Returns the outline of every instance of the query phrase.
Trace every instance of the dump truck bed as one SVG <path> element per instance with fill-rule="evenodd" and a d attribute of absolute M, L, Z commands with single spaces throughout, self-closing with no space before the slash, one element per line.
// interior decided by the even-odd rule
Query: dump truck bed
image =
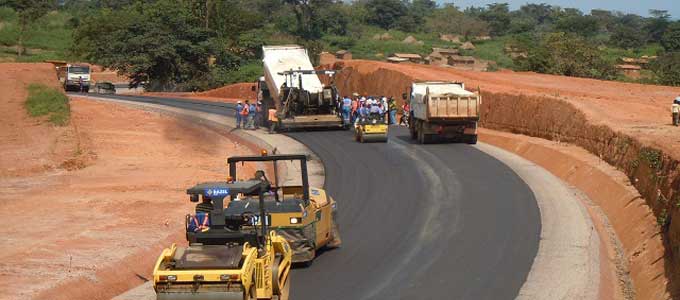
<path fill-rule="evenodd" d="M 479 108 L 481 100 L 480 96 L 475 93 L 467 91 L 462 83 L 442 82 L 423 82 L 421 83 L 414 83 L 412 87 L 412 94 L 413 100 L 411 104 L 415 118 L 428 121 L 456 121 L 479 120 Z"/>
<path fill-rule="evenodd" d="M 278 73 L 293 70 L 315 70 L 308 55 L 307 50 L 300 46 L 294 45 L 287 46 L 263 46 L 263 64 L 266 83 L 273 99 L 279 99 L 281 86 L 286 82 L 286 76 Z M 323 91 L 323 85 L 316 74 L 301 75 L 303 88 L 311 93 L 317 93 Z M 292 83 L 288 83 L 290 87 L 299 87 L 299 82 L 296 78 Z"/>

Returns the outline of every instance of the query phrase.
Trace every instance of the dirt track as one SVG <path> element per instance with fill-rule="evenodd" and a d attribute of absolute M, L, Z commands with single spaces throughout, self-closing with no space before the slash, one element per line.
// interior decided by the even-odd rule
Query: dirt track
<path fill-rule="evenodd" d="M 39 82 L 58 87 L 51 64 L 0 64 L 0 89 L 3 93 L 0 109 L 3 118 L 0 124 L 0 149 L 3 153 L 0 157 L 0 235 L 3 241 L 0 245 L 0 268 L 2 299 L 107 299 L 142 282 L 142 278 L 149 278 L 152 265 L 162 247 L 181 240 L 182 216 L 192 209 L 184 190 L 198 181 L 223 179 L 227 171 L 223 160 L 230 155 L 253 153 L 246 145 L 231 141 L 228 136 L 172 118 L 111 104 L 96 103 L 77 99 L 71 101 L 72 119 L 68 127 L 56 128 L 41 120 L 27 117 L 23 105 L 25 85 L 31 82 Z"/>

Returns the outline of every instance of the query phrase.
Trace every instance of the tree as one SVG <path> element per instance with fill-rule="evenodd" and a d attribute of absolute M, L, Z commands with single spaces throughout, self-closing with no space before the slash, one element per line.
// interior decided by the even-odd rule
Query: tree
<path fill-rule="evenodd" d="M 665 31 L 670 23 L 669 20 L 670 16 L 666 10 L 656 10 L 652 9 L 648 11 L 652 17 L 645 26 L 645 31 L 649 33 L 649 40 L 653 42 L 660 42 Z"/>
<path fill-rule="evenodd" d="M 53 5 L 53 1 L 47 0 L 10 0 L 4 2 L 2 6 L 8 6 L 14 9 L 18 13 L 19 33 L 17 43 L 17 56 L 22 56 L 25 51 L 24 44 L 25 35 L 29 26 L 38 19 L 46 14 Z"/>
<path fill-rule="evenodd" d="M 509 5 L 506 3 L 494 3 L 489 5 L 480 13 L 479 18 L 485 21 L 489 24 L 490 30 L 491 35 L 498 36 L 504 35 L 508 30 L 510 26 L 511 21 L 511 17 L 509 9 Z"/>
<path fill-rule="evenodd" d="M 552 22 L 551 14 L 552 6 L 544 3 L 539 4 L 528 4 L 521 6 L 519 11 L 521 15 L 532 19 L 536 21 L 536 24 L 541 25 L 547 23 Z"/>
<path fill-rule="evenodd" d="M 147 88 L 151 90 L 192 90 L 206 88 L 211 84 L 209 58 L 219 51 L 211 41 L 215 34 L 205 28 L 203 22 L 192 15 L 190 6 L 183 2 L 178 3 L 173 0 L 159 0 L 152 2 L 139 2 L 119 10 L 103 9 L 96 14 L 84 19 L 82 24 L 74 34 L 76 53 L 82 53 L 88 60 L 127 75 L 131 78 L 131 87 L 148 81 Z"/>
<path fill-rule="evenodd" d="M 443 34 L 458 34 L 462 35 L 467 39 L 473 36 L 478 36 L 487 35 L 489 32 L 488 24 L 480 19 L 467 15 L 460 11 L 453 4 L 448 4 L 434 12 L 432 17 L 427 19 L 425 27 L 428 31 Z"/>
<path fill-rule="evenodd" d="M 665 31 L 661 39 L 661 43 L 664 48 L 667 52 L 680 52 L 680 20 L 670 24 Z"/>
<path fill-rule="evenodd" d="M 555 25 L 555 30 L 571 33 L 577 34 L 584 37 L 591 37 L 595 35 L 599 31 L 599 27 L 597 19 L 591 16 L 575 15 L 571 15 L 569 16 L 563 17 L 558 20 Z"/>
<path fill-rule="evenodd" d="M 668 53 L 661 56 L 651 63 L 650 68 L 655 74 L 659 83 L 665 85 L 680 86 L 680 52 L 675 52 L 671 53 Z"/>
<path fill-rule="evenodd" d="M 397 27 L 399 18 L 407 15 L 407 7 L 403 1 L 399 0 L 367 0 L 365 4 L 370 16 L 372 16 L 367 20 L 370 24 L 375 25 L 387 30 Z"/>
<path fill-rule="evenodd" d="M 524 69 L 536 72 L 581 77 L 607 79 L 611 79 L 615 77 L 616 73 L 611 63 L 603 59 L 604 55 L 596 46 L 590 43 L 585 39 L 574 34 L 560 32 L 547 34 L 537 41 L 533 40 L 527 40 L 522 43 L 527 54 L 526 57 L 519 57 L 515 59 L 515 63 Z"/>
<path fill-rule="evenodd" d="M 613 25 L 612 31 L 612 35 L 610 39 L 611 43 L 616 46 L 627 49 L 632 49 L 641 47 L 646 42 L 647 38 L 643 31 L 643 20 L 640 16 L 629 14 L 618 18 L 618 22 Z"/>

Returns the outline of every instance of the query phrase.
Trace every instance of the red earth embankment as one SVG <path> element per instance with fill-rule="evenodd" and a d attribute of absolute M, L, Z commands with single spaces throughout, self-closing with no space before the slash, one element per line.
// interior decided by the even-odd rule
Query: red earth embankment
<path fill-rule="evenodd" d="M 218 132 L 174 118 L 112 104 L 76 99 L 71 99 L 71 120 L 67 126 L 54 127 L 43 118 L 30 118 L 25 110 L 26 86 L 32 82 L 60 88 L 52 64 L 0 64 L 0 164 L 0 270 L 2 299 L 108 299 L 137 285 L 150 276 L 153 264 L 161 248 L 183 240 L 184 215 L 192 211 L 193 206 L 187 199 L 185 189 L 198 181 L 221 180 L 227 172 L 224 160 L 228 156 L 254 153 L 255 149 L 224 132 Z M 254 166 L 245 166 L 247 175 L 254 173 Z"/>
<path fill-rule="evenodd" d="M 150 92 L 144 93 L 145 96 L 166 97 L 176 97 L 202 100 L 218 102 L 234 103 L 239 100 L 252 100 L 256 97 L 255 92 L 251 90 L 254 86 L 254 83 L 238 83 L 202 92 L 195 93 L 191 92 Z"/>
<path fill-rule="evenodd" d="M 680 175 L 677 168 L 680 157 L 680 128 L 670 126 L 669 110 L 671 101 L 680 93 L 680 88 L 652 86 L 527 73 L 501 72 L 492 73 L 464 71 L 438 67 L 408 64 L 394 64 L 366 61 L 337 62 L 334 67 L 343 69 L 335 80 L 342 94 L 360 93 L 374 95 L 392 95 L 398 100 L 413 80 L 435 80 L 464 81 L 469 89 L 482 88 L 483 100 L 481 125 L 488 128 L 568 143 L 582 147 L 623 172 L 645 200 L 644 204 L 636 199 L 620 200 L 620 195 L 614 190 L 602 189 L 609 200 L 599 204 L 607 215 L 624 247 L 638 299 L 666 299 L 678 294 L 680 255 Z"/>
<path fill-rule="evenodd" d="M 239 99 L 248 99 L 253 100 L 256 96 L 255 91 L 251 90 L 255 87 L 255 83 L 236 83 L 219 88 L 199 93 L 196 95 L 200 96 L 216 98 Z"/>

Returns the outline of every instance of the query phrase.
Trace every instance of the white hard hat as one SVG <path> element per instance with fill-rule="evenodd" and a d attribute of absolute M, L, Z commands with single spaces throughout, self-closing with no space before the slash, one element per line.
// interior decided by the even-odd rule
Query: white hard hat
<path fill-rule="evenodd" d="M 239 100 L 238 102 L 237 100 L 237 104 L 241 104 L 243 102 Z"/>

